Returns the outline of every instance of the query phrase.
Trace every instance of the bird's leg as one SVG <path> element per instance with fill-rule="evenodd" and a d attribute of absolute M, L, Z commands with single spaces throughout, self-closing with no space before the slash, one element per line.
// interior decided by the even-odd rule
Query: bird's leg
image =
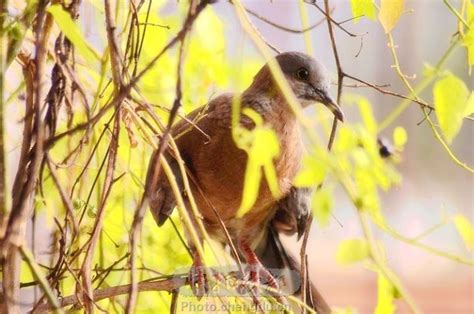
<path fill-rule="evenodd" d="M 249 267 L 249 281 L 256 286 L 252 289 L 257 293 L 261 281 L 260 278 L 262 277 L 264 281 L 267 285 L 275 290 L 279 290 L 279 286 L 278 283 L 271 273 L 263 266 L 254 252 L 246 242 L 240 242 L 239 247 L 246 260 Z"/>
<path fill-rule="evenodd" d="M 194 294 L 198 298 L 200 298 L 206 294 L 210 292 L 209 283 L 206 273 L 205 267 L 203 263 L 200 255 L 195 247 L 191 246 L 190 250 L 192 254 L 193 263 L 189 271 L 188 278 L 189 283 Z M 214 270 L 211 270 L 211 273 L 215 281 L 225 281 L 225 277 L 220 273 Z"/>
<path fill-rule="evenodd" d="M 189 283 L 193 292 L 195 296 L 199 299 L 203 296 L 209 292 L 209 287 L 201 257 L 195 247 L 190 247 L 192 255 L 193 263 L 189 271 L 188 278 Z"/>

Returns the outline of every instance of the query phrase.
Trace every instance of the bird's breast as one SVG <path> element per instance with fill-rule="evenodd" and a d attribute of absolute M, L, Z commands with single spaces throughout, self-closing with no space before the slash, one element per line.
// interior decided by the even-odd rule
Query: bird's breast
<path fill-rule="evenodd" d="M 231 131 L 229 128 L 227 132 L 217 132 L 203 148 L 194 165 L 199 188 L 193 193 L 203 216 L 209 225 L 218 225 L 219 221 L 215 213 L 216 211 L 231 233 L 248 233 L 243 237 L 251 237 L 262 228 L 265 223 L 273 216 L 272 209 L 278 200 L 271 192 L 266 177 L 263 173 L 263 169 L 259 169 L 262 173 L 262 178 L 254 205 L 243 217 L 237 219 L 237 213 L 240 207 L 243 195 L 244 181 L 248 158 L 247 153 L 237 147 L 232 137 Z M 275 170 L 281 197 L 285 196 L 289 191 L 300 165 L 302 145 L 299 128 L 294 120 L 289 121 L 279 120 L 271 124 L 277 136 L 280 146 L 280 153 L 274 161 Z M 221 229 L 217 227 L 208 230 Z"/>

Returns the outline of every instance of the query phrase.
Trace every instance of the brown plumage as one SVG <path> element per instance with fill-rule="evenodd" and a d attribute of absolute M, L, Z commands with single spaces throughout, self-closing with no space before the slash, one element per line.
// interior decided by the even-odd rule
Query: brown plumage
<path fill-rule="evenodd" d="M 273 79 L 267 64 L 257 73 L 251 86 L 240 95 L 241 109 L 248 107 L 254 110 L 262 116 L 264 123 L 274 130 L 278 138 L 280 146 L 280 154 L 274 161 L 281 198 L 277 200 L 272 194 L 265 179 L 262 180 L 255 205 L 240 219 L 236 215 L 241 203 L 245 169 L 247 165 L 247 153 L 236 146 L 232 137 L 231 122 L 231 108 L 234 94 L 224 94 L 215 98 L 206 106 L 196 110 L 174 126 L 171 133 L 175 140 L 181 156 L 189 172 L 192 192 L 204 222 L 206 229 L 213 238 L 224 243 L 226 238 L 212 207 L 217 211 L 234 241 L 249 264 L 255 264 L 261 268 L 249 276 L 257 282 L 259 274 L 268 278 L 268 274 L 252 251 L 267 241 L 269 235 L 267 227 L 272 226 L 277 231 L 288 233 L 301 233 L 308 213 L 307 192 L 292 187 L 293 180 L 299 169 L 303 150 L 302 142 L 296 118 Z M 276 59 L 296 97 L 305 106 L 314 102 L 321 102 L 330 108 L 338 118 L 342 121 L 342 112 L 328 94 L 328 82 L 324 68 L 311 57 L 300 53 L 290 52 L 278 55 Z M 176 204 L 167 179 L 164 175 L 153 182 L 153 175 L 158 159 L 156 151 L 150 162 L 146 189 L 152 214 L 159 225 L 163 224 L 171 213 Z M 172 152 L 168 150 L 165 154 L 182 189 L 181 175 Z M 249 129 L 255 127 L 248 117 L 240 115 L 240 124 Z M 199 265 L 200 261 L 195 259 L 195 265 Z M 188 120 L 196 120 L 193 125 Z"/>

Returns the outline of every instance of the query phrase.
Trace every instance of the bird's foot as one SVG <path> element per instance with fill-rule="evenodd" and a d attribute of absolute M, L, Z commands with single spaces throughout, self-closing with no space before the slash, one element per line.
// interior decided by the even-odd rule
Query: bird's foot
<path fill-rule="evenodd" d="M 189 271 L 188 276 L 188 281 L 190 285 L 194 295 L 199 299 L 206 295 L 211 291 L 207 275 L 206 268 L 199 259 L 194 261 Z M 224 276 L 220 273 L 209 268 L 208 272 L 210 272 L 214 280 L 220 282 L 225 281 Z"/>
<path fill-rule="evenodd" d="M 279 284 L 270 272 L 259 262 L 254 262 L 256 263 L 249 264 L 247 270 L 247 275 L 244 279 L 244 283 L 239 286 L 239 293 L 244 294 L 250 290 L 254 296 L 259 296 L 259 287 L 265 285 L 269 287 L 273 290 L 279 291 Z"/>
<path fill-rule="evenodd" d="M 208 280 L 207 280 L 203 264 L 197 265 L 194 262 L 190 269 L 188 275 L 188 280 L 194 295 L 199 299 L 203 296 L 209 292 L 209 287 Z"/>
<path fill-rule="evenodd" d="M 249 292 L 252 297 L 256 300 L 259 294 L 259 288 L 265 285 L 270 288 L 269 294 L 276 298 L 277 301 L 284 305 L 289 304 L 285 297 L 280 294 L 280 288 L 278 282 L 266 267 L 262 265 L 262 264 L 254 252 L 245 242 L 240 242 L 240 248 L 246 259 L 248 264 L 248 275 L 245 279 L 243 284 L 239 287 L 239 292 L 242 294 Z"/>

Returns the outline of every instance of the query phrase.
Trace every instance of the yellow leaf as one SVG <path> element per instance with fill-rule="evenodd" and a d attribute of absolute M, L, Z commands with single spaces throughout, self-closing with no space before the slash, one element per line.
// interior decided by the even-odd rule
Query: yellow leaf
<path fill-rule="evenodd" d="M 404 128 L 402 127 L 396 127 L 393 133 L 393 141 L 396 147 L 403 147 L 407 141 L 407 134 Z"/>
<path fill-rule="evenodd" d="M 358 313 L 355 310 L 349 307 L 345 308 L 336 308 L 332 309 L 331 314 L 351 314 Z"/>
<path fill-rule="evenodd" d="M 379 273 L 377 283 L 378 281 L 378 290 L 377 305 L 375 310 L 375 314 L 390 314 L 395 313 L 396 306 L 393 302 L 397 293 L 395 287 L 386 279 L 384 275 Z"/>
<path fill-rule="evenodd" d="M 372 20 L 376 20 L 376 9 L 373 0 L 351 0 L 351 2 L 352 14 L 355 19 L 354 18 L 354 23 L 357 23 L 359 20 L 358 16 L 359 17 L 364 16 Z"/>
<path fill-rule="evenodd" d="M 378 17 L 386 33 L 388 33 L 394 28 L 403 12 L 404 6 L 404 0 L 381 0 L 379 15 Z"/>
<path fill-rule="evenodd" d="M 451 143 L 454 138 L 458 133 L 462 125 L 464 114 L 468 105 L 469 92 L 464 82 L 453 74 L 451 73 L 444 78 L 439 80 L 435 83 L 433 90 L 435 111 L 441 129 L 448 143 Z"/>
<path fill-rule="evenodd" d="M 61 5 L 51 5 L 47 10 L 53 17 L 56 23 L 60 29 L 84 58 L 89 62 L 93 62 L 101 59 L 100 58 L 99 55 L 90 47 L 77 26 L 73 20 L 68 12 L 63 9 Z"/>
<path fill-rule="evenodd" d="M 458 214 L 453 218 L 454 222 L 455 225 L 458 232 L 461 236 L 464 242 L 466 247 L 468 250 L 472 250 L 474 247 L 474 230 L 472 225 L 466 217 L 460 214 Z"/>
<path fill-rule="evenodd" d="M 468 116 L 474 113 L 474 93 L 472 90 L 468 99 L 466 109 L 464 113 L 464 116 Z"/>
<path fill-rule="evenodd" d="M 467 32 L 463 38 L 463 45 L 466 47 L 467 51 L 467 57 L 469 68 L 469 74 L 471 74 L 471 67 L 474 63 L 474 23 L 472 24 L 471 25 L 471 29 Z"/>
<path fill-rule="evenodd" d="M 294 185 L 298 187 L 309 187 L 318 184 L 322 182 L 325 176 L 327 168 L 327 164 L 320 159 L 312 158 L 310 156 L 306 156 L 303 160 L 303 167 L 297 175 L 294 180 Z"/>
<path fill-rule="evenodd" d="M 371 134 L 375 134 L 377 131 L 377 124 L 374 117 L 370 103 L 366 100 L 366 99 L 362 98 L 358 101 L 359 110 L 363 121 L 366 128 Z"/>
<path fill-rule="evenodd" d="M 467 22 L 470 26 L 470 30 L 467 31 L 463 38 L 463 44 L 466 48 L 467 49 L 467 53 L 469 69 L 469 74 L 471 74 L 471 66 L 474 65 L 474 4 L 469 1 L 467 7 Z"/>
<path fill-rule="evenodd" d="M 246 149 L 248 155 L 248 159 L 246 169 L 244 180 L 244 185 L 242 199 L 240 207 L 237 213 L 237 217 L 241 217 L 249 211 L 256 201 L 262 177 L 262 170 L 264 170 L 269 187 L 274 195 L 279 193 L 279 189 L 273 163 L 274 158 L 277 157 L 280 151 L 278 138 L 273 130 L 264 126 L 258 126 L 248 134 L 251 140 L 250 147 Z"/>
<path fill-rule="evenodd" d="M 328 224 L 333 204 L 333 200 L 330 192 L 327 187 L 322 187 L 316 191 L 313 195 L 312 204 L 312 209 L 315 216 L 316 221 L 322 226 L 326 226 Z"/>
<path fill-rule="evenodd" d="M 369 256 L 369 248 L 368 244 L 365 240 L 359 239 L 351 239 L 349 240 L 345 240 L 340 243 L 338 247 L 337 252 L 336 259 L 338 263 L 343 264 L 348 264 L 361 261 L 365 259 Z"/>
<path fill-rule="evenodd" d="M 21 269 L 21 275 L 20 279 L 22 283 L 29 283 L 35 281 L 35 277 L 32 271 L 31 272 L 31 268 L 25 261 L 21 261 L 20 267 Z"/>

